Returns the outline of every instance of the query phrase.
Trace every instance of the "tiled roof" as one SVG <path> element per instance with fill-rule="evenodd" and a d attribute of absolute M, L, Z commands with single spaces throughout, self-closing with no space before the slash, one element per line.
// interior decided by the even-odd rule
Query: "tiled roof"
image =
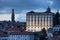
<path fill-rule="evenodd" d="M 33 32 L 29 32 L 23 31 L 25 32 L 11 32 L 9 35 L 33 35 Z M 0 37 L 7 37 L 8 35 L 9 34 L 0 34 Z"/>
<path fill-rule="evenodd" d="M 11 28 L 8 30 L 15 31 L 19 31 L 21 29 L 19 28 Z"/>
<path fill-rule="evenodd" d="M 55 27 L 60 27 L 60 25 L 55 25 Z"/>
<path fill-rule="evenodd" d="M 5 34 L 0 34 L 0 37 L 7 37 L 9 35 Z"/>
<path fill-rule="evenodd" d="M 34 33 L 30 32 L 12 32 L 9 34 L 14 35 L 32 35 Z"/>
<path fill-rule="evenodd" d="M 20 31 L 20 28 L 14 27 L 16 28 L 12 28 L 6 27 L 3 29 L 10 31 Z"/>
<path fill-rule="evenodd" d="M 54 13 L 50 12 L 52 13 L 46 12 L 29 12 L 25 15 L 43 15 L 41 14 L 46 15 L 54 15 Z"/>

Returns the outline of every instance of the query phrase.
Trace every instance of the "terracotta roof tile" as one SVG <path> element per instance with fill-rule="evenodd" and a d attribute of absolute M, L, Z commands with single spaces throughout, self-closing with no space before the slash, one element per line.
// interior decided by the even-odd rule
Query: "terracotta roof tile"
<path fill-rule="evenodd" d="M 4 27 L 5 30 L 12 31 L 20 31 L 20 28 L 16 28 L 18 27 L 14 28 Z"/>
<path fill-rule="evenodd" d="M 9 35 L 5 34 L 0 34 L 0 37 L 7 37 Z"/>
<path fill-rule="evenodd" d="M 32 32 L 11 32 L 12 35 L 27 35 L 34 34 Z"/>

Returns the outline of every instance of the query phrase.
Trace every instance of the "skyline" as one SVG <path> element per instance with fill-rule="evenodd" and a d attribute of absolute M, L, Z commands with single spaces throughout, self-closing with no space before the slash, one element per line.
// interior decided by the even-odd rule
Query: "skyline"
<path fill-rule="evenodd" d="M 26 18 L 26 14 L 27 12 L 32 10 L 38 12 L 42 12 L 46 11 L 46 10 L 49 5 L 52 11 L 52 12 L 56 12 L 59 8 L 60 11 L 60 4 L 59 6 L 60 0 L 0 0 L 0 21 L 3 20 L 1 21 L 6 20 L 11 20 L 11 11 L 13 7 L 15 11 L 15 13 L 16 17 L 15 15 L 16 19 L 14 20 L 18 21 L 22 21 L 22 22 L 27 20 L 25 20 Z M 31 3 L 31 1 L 32 1 L 32 2 Z M 3 18 L 3 16 L 4 16 L 4 17 Z M 7 16 L 8 16 L 8 17 L 7 18 Z"/>

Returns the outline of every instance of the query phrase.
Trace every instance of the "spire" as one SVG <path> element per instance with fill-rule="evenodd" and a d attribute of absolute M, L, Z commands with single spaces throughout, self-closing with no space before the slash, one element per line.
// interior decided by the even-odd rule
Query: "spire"
<path fill-rule="evenodd" d="M 12 9 L 11 21 L 14 22 L 15 22 L 15 20 L 14 9 Z"/>
<path fill-rule="evenodd" d="M 59 26 L 59 19 L 60 13 L 59 15 L 59 11 L 58 9 L 55 15 L 55 18 L 56 22 L 55 20 L 57 26 L 58 24 Z"/>
<path fill-rule="evenodd" d="M 58 9 L 56 13 L 59 13 L 59 11 Z"/>
<path fill-rule="evenodd" d="M 49 12 L 50 14 L 51 10 L 51 9 L 48 5 L 47 12 Z"/>
<path fill-rule="evenodd" d="M 56 15 L 59 16 L 60 14 L 59 15 L 59 10 L 57 10 Z"/>

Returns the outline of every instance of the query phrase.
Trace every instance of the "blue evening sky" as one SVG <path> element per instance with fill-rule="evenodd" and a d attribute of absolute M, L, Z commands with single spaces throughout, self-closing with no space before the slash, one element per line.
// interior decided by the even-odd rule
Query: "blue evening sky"
<path fill-rule="evenodd" d="M 14 8 L 15 10 L 15 20 L 18 21 L 22 21 L 20 22 L 26 21 L 26 13 L 32 10 L 36 11 L 37 12 L 41 12 L 46 11 L 46 9 L 49 5 L 51 8 L 52 12 L 56 12 L 59 8 L 60 10 L 60 0 L 0 0 L 0 21 L 8 20 L 6 21 L 11 20 L 11 9 Z"/>

